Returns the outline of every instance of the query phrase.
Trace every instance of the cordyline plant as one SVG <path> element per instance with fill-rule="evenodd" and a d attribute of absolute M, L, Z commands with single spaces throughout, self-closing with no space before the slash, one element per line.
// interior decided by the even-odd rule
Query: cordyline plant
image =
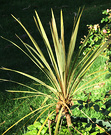
<path fill-rule="evenodd" d="M 55 106 L 55 109 L 51 112 L 48 115 L 42 126 L 39 131 L 38 134 L 39 135 L 43 128 L 46 123 L 52 114 L 56 113 L 56 119 L 55 117 L 56 124 L 55 131 L 55 135 L 58 133 L 58 130 L 61 117 L 63 114 L 66 118 L 66 119 L 68 127 L 72 125 L 71 121 L 71 117 L 72 113 L 70 109 L 73 104 L 73 102 L 74 96 L 77 91 L 81 91 L 84 86 L 93 80 L 97 78 L 98 77 L 96 77 L 88 82 L 79 87 L 79 85 L 84 76 L 99 55 L 109 43 L 111 41 L 103 42 L 96 48 L 96 50 L 91 49 L 82 59 L 77 62 L 79 57 L 80 57 L 82 50 L 86 43 L 87 43 L 88 37 L 85 39 L 83 44 L 81 48 L 77 54 L 73 56 L 75 47 L 78 30 L 81 16 L 83 11 L 79 9 L 77 17 L 74 20 L 74 24 L 70 41 L 68 51 L 67 53 L 65 49 L 64 32 L 63 15 L 61 10 L 60 14 L 61 18 L 60 19 L 61 29 L 60 38 L 59 38 L 57 30 L 55 18 L 53 12 L 53 10 L 51 10 L 52 14 L 52 19 L 50 25 L 51 32 L 53 41 L 54 47 L 55 50 L 53 51 L 46 34 L 44 29 L 37 12 L 35 10 L 35 15 L 34 20 L 37 27 L 42 37 L 46 47 L 50 59 L 50 63 L 48 62 L 43 53 L 39 47 L 37 43 L 27 30 L 19 20 L 12 15 L 15 20 L 20 24 L 32 42 L 34 46 L 33 47 L 23 41 L 20 37 L 16 35 L 26 48 L 28 51 L 28 53 L 21 48 L 15 43 L 9 40 L 4 38 L 4 39 L 9 41 L 11 43 L 18 48 L 30 58 L 34 63 L 46 76 L 49 81 L 50 81 L 51 85 L 50 85 L 35 77 L 23 72 L 2 67 L 1 69 L 4 70 L 15 72 L 31 79 L 37 83 L 47 88 L 52 94 L 50 94 L 44 93 L 29 86 L 22 83 L 4 79 L 0 79 L 0 80 L 14 82 L 31 90 L 29 91 L 28 91 L 6 90 L 9 92 L 20 92 L 34 94 L 37 96 L 43 96 L 46 98 L 45 99 L 41 106 L 25 116 L 19 120 L 5 131 L 3 135 L 14 126 L 25 118 L 38 111 L 40 112 L 41 111 L 40 115 L 37 117 L 35 121 L 37 121 L 41 116 L 43 114 L 51 108 Z M 53 100 L 53 103 L 47 104 L 45 104 L 48 99 Z M 25 97 L 29 99 L 30 96 Z M 106 71 L 103 73 L 102 74 L 106 74 Z"/>

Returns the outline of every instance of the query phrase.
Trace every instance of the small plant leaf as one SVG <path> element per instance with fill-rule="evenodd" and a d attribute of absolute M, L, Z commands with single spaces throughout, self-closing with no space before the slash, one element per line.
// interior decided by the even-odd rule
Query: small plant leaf
<path fill-rule="evenodd" d="M 45 134 L 48 128 L 44 127 L 42 131 L 40 132 L 44 135 Z"/>
<path fill-rule="evenodd" d="M 33 125 L 31 125 L 27 127 L 28 129 L 29 130 L 33 130 L 37 128 Z"/>
<path fill-rule="evenodd" d="M 94 107 L 95 111 L 99 112 L 100 107 L 98 106 L 100 105 L 95 104 Z"/>
<path fill-rule="evenodd" d="M 103 108 L 101 108 L 100 112 L 103 113 L 107 110 Z"/>
<path fill-rule="evenodd" d="M 107 109 L 103 114 L 107 116 L 110 112 L 111 111 L 107 111 Z"/>
<path fill-rule="evenodd" d="M 89 107 L 92 107 L 94 103 L 92 102 L 93 103 L 89 103 Z"/>
<path fill-rule="evenodd" d="M 95 102 L 99 102 L 103 100 L 95 100 Z"/>
<path fill-rule="evenodd" d="M 76 108 L 77 106 L 78 108 L 78 105 L 74 105 L 70 108 L 71 110 Z"/>
<path fill-rule="evenodd" d="M 92 128 L 92 127 L 88 122 L 87 126 L 86 131 L 90 131 Z"/>
<path fill-rule="evenodd" d="M 111 72 L 110 74 L 108 74 L 104 77 L 107 79 L 111 78 Z"/>
<path fill-rule="evenodd" d="M 109 100 L 105 103 L 106 108 L 109 109 L 107 108 L 111 107 L 111 99 Z"/>
<path fill-rule="evenodd" d="M 88 104 L 85 104 L 85 107 L 88 108 Z"/>
<path fill-rule="evenodd" d="M 32 130 L 28 132 L 25 134 L 23 135 L 37 135 L 37 130 L 35 129 L 33 130 Z"/>
<path fill-rule="evenodd" d="M 80 104 L 84 104 L 82 103 L 85 101 L 81 100 L 76 101 Z"/>
<path fill-rule="evenodd" d="M 85 127 L 87 128 L 91 126 L 91 123 L 87 123 Z"/>
<path fill-rule="evenodd" d="M 39 122 L 35 122 L 34 125 L 34 127 L 40 129 L 41 127 L 41 123 Z"/>
<path fill-rule="evenodd" d="M 80 105 L 79 107 L 80 111 L 83 107 L 83 105 Z"/>
<path fill-rule="evenodd" d="M 90 134 L 91 135 L 96 135 L 100 132 L 97 131 Z"/>
<path fill-rule="evenodd" d="M 40 119 L 40 122 L 43 123 L 44 123 L 45 120 L 44 119 Z"/>

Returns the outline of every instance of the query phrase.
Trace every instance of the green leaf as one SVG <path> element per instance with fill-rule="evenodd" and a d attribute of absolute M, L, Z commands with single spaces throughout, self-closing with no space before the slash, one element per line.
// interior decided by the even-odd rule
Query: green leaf
<path fill-rule="evenodd" d="M 33 130 L 28 132 L 24 135 L 37 135 L 37 130 Z"/>
<path fill-rule="evenodd" d="M 111 78 L 111 73 L 110 73 L 106 75 L 105 78 L 107 79 Z"/>
<path fill-rule="evenodd" d="M 90 134 L 91 135 L 96 135 L 100 132 L 97 131 Z"/>
<path fill-rule="evenodd" d="M 41 129 L 41 123 L 39 122 L 35 122 L 34 125 L 34 127 L 39 129 L 40 127 Z"/>
<path fill-rule="evenodd" d="M 107 115 L 111 112 L 106 110 L 103 114 L 107 116 L 109 116 Z"/>
<path fill-rule="evenodd" d="M 83 105 L 80 105 L 79 107 L 80 111 L 83 107 Z"/>
<path fill-rule="evenodd" d="M 85 128 L 91 127 L 91 123 L 87 123 L 85 126 Z"/>
<path fill-rule="evenodd" d="M 85 128 L 87 129 L 85 130 L 89 132 L 92 128 L 92 127 L 89 123 L 89 127 Z"/>
<path fill-rule="evenodd" d="M 78 105 L 74 105 L 70 108 L 71 110 L 76 108 L 77 106 L 78 108 Z"/>
<path fill-rule="evenodd" d="M 83 132 L 83 135 L 87 135 L 86 131 L 84 134 Z"/>
<path fill-rule="evenodd" d="M 88 108 L 88 104 L 85 104 L 85 108 Z"/>
<path fill-rule="evenodd" d="M 109 21 L 108 20 L 107 16 L 105 19 L 105 22 Z"/>
<path fill-rule="evenodd" d="M 107 108 L 111 107 L 111 99 L 106 102 L 105 103 L 106 108 L 109 109 Z"/>
<path fill-rule="evenodd" d="M 40 119 L 40 122 L 43 123 L 44 123 L 45 120 L 44 119 Z"/>
<path fill-rule="evenodd" d="M 101 108 L 100 112 L 103 113 L 107 110 L 103 108 Z"/>
<path fill-rule="evenodd" d="M 94 107 L 95 111 L 99 112 L 100 107 L 98 106 L 100 105 L 95 104 Z"/>
<path fill-rule="evenodd" d="M 44 135 L 45 134 L 48 128 L 49 127 L 46 127 L 44 126 L 43 130 L 40 132 Z"/>
<path fill-rule="evenodd" d="M 37 135 L 37 130 L 33 130 L 32 133 L 32 135 Z"/>
<path fill-rule="evenodd" d="M 76 101 L 80 104 L 83 104 L 84 101 L 82 100 L 78 100 Z"/>
<path fill-rule="evenodd" d="M 89 107 L 92 107 L 94 103 L 92 102 L 93 103 L 89 103 Z"/>
<path fill-rule="evenodd" d="M 102 24 L 104 21 L 104 17 L 101 21 Z"/>
<path fill-rule="evenodd" d="M 25 134 L 23 135 L 32 135 L 32 131 L 30 131 Z"/>
<path fill-rule="evenodd" d="M 99 102 L 103 100 L 101 100 L 96 100 L 93 102 Z"/>
<path fill-rule="evenodd" d="M 33 130 L 37 128 L 33 125 L 31 125 L 26 128 L 29 130 Z"/>

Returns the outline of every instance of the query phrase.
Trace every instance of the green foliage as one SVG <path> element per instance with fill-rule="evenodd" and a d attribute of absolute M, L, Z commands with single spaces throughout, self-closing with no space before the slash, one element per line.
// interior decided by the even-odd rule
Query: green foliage
<path fill-rule="evenodd" d="M 62 125 L 59 126 L 59 131 L 58 135 L 70 135 L 70 131 L 71 132 L 74 134 L 80 135 L 79 134 L 75 129 L 79 130 L 83 135 L 90 135 L 103 134 L 105 133 L 103 129 L 98 127 L 98 126 L 95 125 L 96 122 L 99 125 L 105 128 L 105 126 L 107 130 L 110 129 L 109 131 L 111 131 L 111 124 L 105 121 L 101 120 L 94 120 L 93 118 L 94 122 L 95 122 L 93 125 L 89 120 L 89 123 L 87 118 L 86 117 L 87 121 L 87 122 L 82 121 L 82 119 L 80 122 L 80 118 L 78 121 L 78 118 L 74 118 L 77 120 L 73 120 L 76 122 L 73 122 L 74 128 L 75 128 L 74 130 L 71 126 L 68 130 L 66 123 L 67 125 L 66 120 L 65 118 L 62 118 Z M 35 122 L 34 124 L 27 127 L 27 129 L 26 133 L 22 134 L 25 135 L 35 135 L 35 132 L 37 135 L 37 131 L 38 132 L 40 128 L 43 123 L 44 122 Z M 49 135 L 49 129 L 48 124 L 46 124 L 43 129 L 41 133 L 41 135 L 43 134 L 44 135 L 44 134 Z M 54 123 L 53 122 L 50 126 L 51 131 L 51 135 L 53 135 L 55 132 L 55 128 L 56 124 Z M 72 120 L 74 119 L 73 117 Z M 42 120 L 44 120 L 43 118 Z"/>
<path fill-rule="evenodd" d="M 89 37 L 86 45 L 85 45 L 86 47 L 83 53 L 85 56 L 87 52 L 93 47 L 93 49 L 95 49 L 99 46 L 100 42 L 103 42 L 109 40 L 111 37 L 111 9 L 106 9 L 108 10 L 105 10 L 101 13 L 107 16 L 104 18 L 102 18 L 101 23 L 105 23 L 104 26 L 105 27 L 100 28 L 100 24 L 91 25 L 87 25 L 89 29 Z M 111 71 L 111 44 L 109 44 L 104 50 L 101 55 L 104 57 L 106 57 L 109 59 L 106 61 L 106 65 L 108 66 L 109 71 Z M 85 35 L 83 40 L 82 38 L 81 44 L 82 43 L 83 43 L 86 37 Z M 81 49 L 81 46 L 80 47 Z"/>
<path fill-rule="evenodd" d="M 28 130 L 26 131 L 28 132 L 22 135 L 37 135 L 38 132 L 45 120 L 46 119 L 41 119 L 39 123 L 38 121 L 31 125 L 27 127 Z M 48 125 L 44 126 L 41 132 L 41 135 L 45 135 L 44 134 L 48 135 Z"/>
<path fill-rule="evenodd" d="M 104 100 L 98 100 L 100 99 L 93 101 L 92 100 L 94 99 L 90 98 L 91 94 L 91 92 L 89 93 L 87 93 L 84 91 L 85 96 L 87 97 L 85 101 L 81 100 L 77 100 L 77 102 L 80 104 L 76 104 L 70 108 L 73 109 L 77 107 L 79 107 L 80 110 L 84 108 L 89 109 L 93 109 L 97 112 L 102 113 L 106 118 L 106 119 L 110 118 L 111 114 L 111 98 L 110 100 L 111 96 L 110 91 L 106 93 L 105 98 L 104 96 Z M 107 94 L 108 93 L 110 94 Z"/>

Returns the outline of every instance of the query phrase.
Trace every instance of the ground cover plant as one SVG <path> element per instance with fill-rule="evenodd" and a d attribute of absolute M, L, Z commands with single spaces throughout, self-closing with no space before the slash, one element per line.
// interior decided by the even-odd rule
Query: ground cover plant
<path fill-rule="evenodd" d="M 12 73 L 11 76 L 12 77 L 13 77 Z M 10 77 L 10 74 L 9 75 Z M 24 80 L 25 80 L 25 79 L 24 78 Z M 16 87 L 15 86 L 15 88 L 16 88 Z M 13 87 L 13 89 L 14 89 L 14 88 Z M 20 96 L 20 95 L 19 94 L 19 96 Z"/>

